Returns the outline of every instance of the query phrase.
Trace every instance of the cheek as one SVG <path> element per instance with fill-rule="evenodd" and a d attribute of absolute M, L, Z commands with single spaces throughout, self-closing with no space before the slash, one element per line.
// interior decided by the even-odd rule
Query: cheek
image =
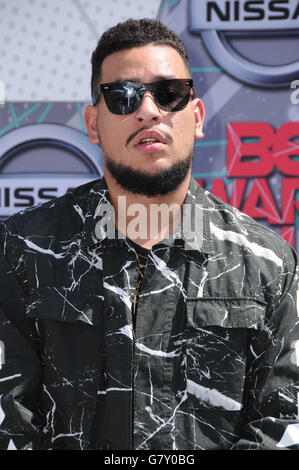
<path fill-rule="evenodd" d="M 98 120 L 97 125 L 99 134 L 102 140 L 106 139 L 106 137 L 109 137 L 111 128 L 111 125 L 109 117 L 104 114 L 106 113 L 102 113 L 98 115 Z"/>
<path fill-rule="evenodd" d="M 99 117 L 98 124 L 98 131 L 101 142 L 103 147 L 109 148 L 117 147 L 120 143 L 122 139 L 120 126 L 115 121 L 111 115 L 105 115 L 104 113 Z"/>
<path fill-rule="evenodd" d="M 174 136 L 179 139 L 178 145 L 186 146 L 189 142 L 191 146 L 193 143 L 195 135 L 195 119 L 193 114 L 188 113 L 186 116 L 180 116 L 180 119 L 178 119 L 174 126 Z"/>
<path fill-rule="evenodd" d="M 101 147 L 103 155 L 108 157 L 116 162 L 125 164 L 127 161 L 127 151 L 126 142 L 129 134 L 121 124 L 117 122 L 112 118 L 102 122 L 103 124 L 98 127 L 99 136 L 101 143 Z"/>

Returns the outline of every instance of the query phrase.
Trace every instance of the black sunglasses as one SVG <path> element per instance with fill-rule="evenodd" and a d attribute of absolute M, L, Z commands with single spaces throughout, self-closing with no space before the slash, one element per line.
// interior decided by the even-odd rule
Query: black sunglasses
<path fill-rule="evenodd" d="M 92 99 L 93 105 L 96 105 L 101 94 L 103 94 L 108 108 L 111 113 L 119 115 L 125 115 L 135 112 L 141 104 L 144 93 L 148 90 L 151 94 L 158 107 L 165 111 L 169 111 L 173 112 L 182 110 L 186 107 L 189 101 L 193 83 L 193 79 L 167 79 L 156 82 L 145 84 L 127 81 L 121 82 L 105 83 L 100 85 L 93 94 Z"/>

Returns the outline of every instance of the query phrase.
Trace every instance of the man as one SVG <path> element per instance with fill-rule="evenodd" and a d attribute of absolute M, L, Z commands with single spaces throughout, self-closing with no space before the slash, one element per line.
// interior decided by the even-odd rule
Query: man
<path fill-rule="evenodd" d="M 202 189 L 190 176 L 194 140 L 202 137 L 204 110 L 193 89 L 186 50 L 176 35 L 156 20 L 129 20 L 107 31 L 100 40 L 92 58 L 92 106 L 87 107 L 85 117 L 90 142 L 101 145 L 104 163 L 104 179 L 84 185 L 53 201 L 11 217 L 2 227 L 1 280 L 1 339 L 5 354 L 1 370 L 1 448 L 66 449 L 294 449 L 299 448 L 298 397 L 298 323 L 296 253 L 283 239 Z M 170 217 L 154 224 L 152 209 L 162 206 Z"/>

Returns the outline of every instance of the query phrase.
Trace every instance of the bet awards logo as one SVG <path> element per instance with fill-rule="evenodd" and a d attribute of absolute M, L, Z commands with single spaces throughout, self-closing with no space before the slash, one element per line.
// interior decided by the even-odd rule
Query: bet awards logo
<path fill-rule="evenodd" d="M 72 128 L 55 124 L 34 124 L 24 126 L 7 133 L 1 137 L 0 170 L 0 217 L 7 217 L 20 210 L 52 199 L 65 193 L 70 189 L 98 178 L 103 175 L 101 159 L 101 152 L 98 146 L 90 144 L 86 135 Z"/>
<path fill-rule="evenodd" d="M 190 31 L 194 33 L 200 33 L 203 41 L 210 54 L 223 69 L 240 80 L 253 85 L 267 87 L 289 86 L 291 82 L 299 76 L 299 62 L 297 58 L 287 63 L 284 55 L 277 52 L 274 41 L 278 36 L 283 38 L 285 50 L 298 52 L 299 50 L 294 41 L 299 41 L 299 0 L 293 0 L 220 0 L 216 1 L 202 0 L 189 0 L 189 23 Z M 254 52 L 259 54 L 259 60 L 250 59 L 242 54 L 242 41 L 248 44 L 259 36 L 259 44 L 263 41 L 269 41 L 273 47 L 267 47 L 263 53 L 261 46 L 257 48 L 255 43 Z M 269 65 L 269 50 L 271 50 L 276 62 L 279 56 L 280 64 Z M 261 62 L 261 54 L 265 55 Z M 239 44 L 240 52 L 236 49 Z"/>

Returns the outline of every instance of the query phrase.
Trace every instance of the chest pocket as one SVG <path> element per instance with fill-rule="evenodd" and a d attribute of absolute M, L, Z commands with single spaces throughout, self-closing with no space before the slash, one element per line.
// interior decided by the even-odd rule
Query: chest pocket
<path fill-rule="evenodd" d="M 46 287 L 34 290 L 28 298 L 26 316 L 36 319 L 36 327 L 41 339 L 42 349 L 42 359 L 44 375 L 43 380 L 44 396 L 52 406 L 59 402 L 72 407 L 95 408 L 97 395 L 103 375 L 103 348 L 104 338 L 102 325 L 103 319 L 103 306 L 104 302 L 101 296 L 85 293 L 71 292 L 63 288 Z"/>
<path fill-rule="evenodd" d="M 186 368 L 185 375 L 188 404 L 189 409 L 211 410 L 240 411 L 242 407 L 242 402 L 251 334 L 263 328 L 266 305 L 250 299 L 212 299 L 187 300 L 187 327 L 185 341 Z"/>

